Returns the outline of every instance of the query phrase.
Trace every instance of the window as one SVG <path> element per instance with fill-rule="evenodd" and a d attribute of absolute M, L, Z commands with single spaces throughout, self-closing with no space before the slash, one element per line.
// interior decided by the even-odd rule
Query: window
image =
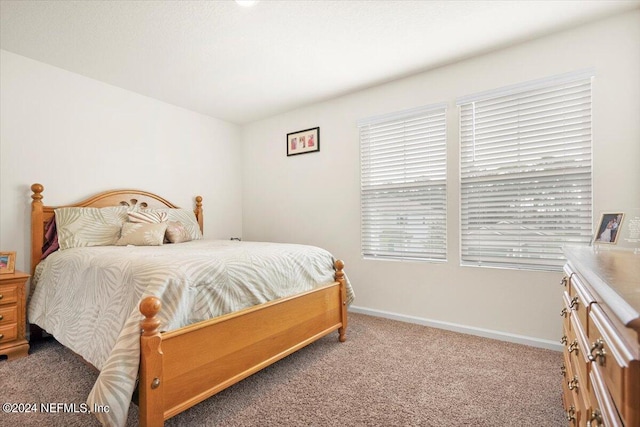
<path fill-rule="evenodd" d="M 591 80 L 594 72 L 587 71 L 552 78 L 471 96 L 459 100 L 461 152 L 461 260 L 463 265 L 474 265 L 545 270 L 560 270 L 564 260 L 561 248 L 566 244 L 589 244 L 592 233 L 592 150 Z"/>
<path fill-rule="evenodd" d="M 446 260 L 446 105 L 440 104 L 367 119 L 359 121 L 361 154 L 361 233 L 362 255 L 366 258 L 414 260 Z"/>

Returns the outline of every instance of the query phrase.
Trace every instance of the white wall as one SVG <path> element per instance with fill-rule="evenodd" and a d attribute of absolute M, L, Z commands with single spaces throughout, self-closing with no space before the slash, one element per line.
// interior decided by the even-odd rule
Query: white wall
<path fill-rule="evenodd" d="M 594 157 L 594 218 L 604 209 L 627 210 L 640 206 L 640 10 L 474 58 L 340 98 L 287 113 L 243 127 L 243 234 L 244 239 L 302 243 L 322 246 L 346 261 L 346 271 L 354 286 L 357 307 L 524 336 L 556 344 L 560 336 L 561 273 L 523 271 L 459 266 L 459 167 L 457 97 L 540 78 L 593 67 L 597 71 L 593 87 Z M 360 253 L 359 206 L 359 146 L 356 120 L 372 116 L 440 102 L 448 102 L 448 262 L 443 264 L 362 260 Z M 286 133 L 320 126 L 320 152 L 286 158 Z"/>
<path fill-rule="evenodd" d="M 30 228 L 30 184 L 37 182 L 44 185 L 44 204 L 51 205 L 78 202 L 100 191 L 121 188 L 141 189 L 159 194 L 179 206 L 193 208 L 195 196 L 202 195 L 205 214 L 205 237 L 224 238 L 241 234 L 241 155 L 240 130 L 238 126 L 161 102 L 5 51 L 0 51 L 0 251 L 17 251 L 17 268 L 29 272 Z"/>

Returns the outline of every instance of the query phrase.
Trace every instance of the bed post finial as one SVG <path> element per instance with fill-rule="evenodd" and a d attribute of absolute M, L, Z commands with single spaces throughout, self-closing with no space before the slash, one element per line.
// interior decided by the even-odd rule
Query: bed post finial
<path fill-rule="evenodd" d="M 203 217 L 202 212 L 203 214 L 202 205 L 202 197 L 197 195 L 195 199 L 196 203 L 196 207 L 194 211 L 201 233 L 203 233 Z"/>
<path fill-rule="evenodd" d="M 140 311 L 146 317 L 141 323 L 143 331 L 143 336 L 151 336 L 155 335 L 160 324 L 160 321 L 155 317 L 159 312 L 161 308 L 161 301 L 156 297 L 145 297 L 140 304 Z"/>
<path fill-rule="evenodd" d="M 44 186 L 38 183 L 35 183 L 31 185 L 31 189 L 33 193 L 32 196 L 31 196 L 34 202 L 41 202 L 41 201 L 43 197 L 41 193 L 44 191 Z"/>
<path fill-rule="evenodd" d="M 335 276 L 336 281 L 339 281 L 344 278 L 344 273 L 343 271 L 345 263 L 341 260 L 336 260 L 334 263 L 334 267 L 336 271 Z"/>

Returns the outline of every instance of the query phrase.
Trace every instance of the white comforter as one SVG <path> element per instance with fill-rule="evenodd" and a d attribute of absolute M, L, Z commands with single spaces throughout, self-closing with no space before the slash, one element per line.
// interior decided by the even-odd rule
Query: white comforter
<path fill-rule="evenodd" d="M 28 308 L 29 322 L 37 324 L 64 345 L 80 355 L 101 371 L 87 401 L 91 408 L 94 404 L 109 405 L 109 413 L 95 413 L 104 425 L 124 425 L 135 386 L 139 362 L 140 314 L 138 306 L 142 298 L 154 295 L 162 300 L 162 309 L 159 316 L 163 331 L 176 329 L 192 323 L 286 296 L 293 295 L 334 281 L 333 256 L 324 249 L 304 245 L 206 240 L 152 247 L 119 247 L 111 246 L 69 249 L 53 253 L 39 265 L 31 284 L 35 287 Z M 347 279 L 348 304 L 353 300 L 353 292 Z"/>

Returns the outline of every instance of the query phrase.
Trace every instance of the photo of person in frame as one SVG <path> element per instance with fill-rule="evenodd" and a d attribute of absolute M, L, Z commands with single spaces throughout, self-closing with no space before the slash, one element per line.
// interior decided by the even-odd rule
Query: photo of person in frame
<path fill-rule="evenodd" d="M 623 217 L 623 213 L 607 213 L 603 214 L 595 235 L 594 240 L 597 243 L 610 244 L 614 244 L 617 242 L 618 232 L 622 222 Z"/>

